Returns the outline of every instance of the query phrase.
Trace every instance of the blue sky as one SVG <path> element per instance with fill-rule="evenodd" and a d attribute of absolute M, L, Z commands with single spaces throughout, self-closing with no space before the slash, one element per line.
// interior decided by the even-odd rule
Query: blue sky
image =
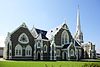
<path fill-rule="evenodd" d="M 85 42 L 92 41 L 96 46 L 97 52 L 100 52 L 100 37 L 99 39 L 100 30 L 99 32 L 100 26 L 100 0 L 2 0 L 2 1 L 0 0 L 0 46 L 3 46 L 3 42 L 6 36 L 7 36 L 7 32 L 11 32 L 17 28 L 20 24 L 21 25 L 24 21 L 30 30 L 33 26 L 33 24 L 36 28 L 45 29 L 43 30 L 48 30 L 57 26 L 63 23 L 65 19 L 67 20 L 67 24 L 73 36 L 76 30 L 76 14 L 78 3 L 80 7 L 80 14 L 81 28 L 84 36 L 84 40 Z"/>

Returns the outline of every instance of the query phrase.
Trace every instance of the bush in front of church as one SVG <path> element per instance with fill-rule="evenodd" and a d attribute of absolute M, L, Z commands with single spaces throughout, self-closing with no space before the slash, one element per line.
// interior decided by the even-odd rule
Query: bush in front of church
<path fill-rule="evenodd" d="M 89 64 L 85 64 L 81 67 L 100 67 L 100 64 L 98 63 L 93 63 Z"/>

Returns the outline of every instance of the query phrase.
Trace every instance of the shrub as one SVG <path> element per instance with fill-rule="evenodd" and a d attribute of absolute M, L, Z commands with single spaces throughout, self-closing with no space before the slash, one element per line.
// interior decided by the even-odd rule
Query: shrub
<path fill-rule="evenodd" d="M 98 63 L 93 63 L 89 64 L 85 64 L 81 67 L 100 67 L 100 64 Z"/>

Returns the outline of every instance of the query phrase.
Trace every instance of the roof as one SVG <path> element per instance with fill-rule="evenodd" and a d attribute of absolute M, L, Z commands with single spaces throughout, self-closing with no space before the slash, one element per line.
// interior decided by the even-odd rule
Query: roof
<path fill-rule="evenodd" d="M 96 55 L 100 55 L 100 53 L 96 53 Z"/>
<path fill-rule="evenodd" d="M 15 33 L 17 30 L 21 28 L 21 27 L 25 28 L 29 29 L 28 28 L 24 22 L 18 27 L 18 28 L 14 30 L 11 34 Z"/>
<path fill-rule="evenodd" d="M 75 46 L 81 46 L 79 44 L 75 39 Z"/>
<path fill-rule="evenodd" d="M 71 44 L 66 44 L 61 48 L 64 49 L 69 48 L 67 47 Z M 75 46 L 80 46 L 79 43 L 78 44 L 76 40 L 75 42 Z"/>
<path fill-rule="evenodd" d="M 48 39 L 46 36 L 47 33 L 48 32 L 40 29 L 35 28 L 37 33 L 40 34 L 41 34 L 42 39 Z"/>
<path fill-rule="evenodd" d="M 51 37 L 54 36 L 58 33 L 56 32 L 60 32 L 59 31 L 63 26 L 63 25 L 67 23 L 65 22 L 55 28 L 52 29 L 48 31 L 46 35 L 48 38 L 49 39 L 53 38 Z"/>
<path fill-rule="evenodd" d="M 62 48 L 62 49 L 66 49 L 70 44 L 65 44 Z"/>

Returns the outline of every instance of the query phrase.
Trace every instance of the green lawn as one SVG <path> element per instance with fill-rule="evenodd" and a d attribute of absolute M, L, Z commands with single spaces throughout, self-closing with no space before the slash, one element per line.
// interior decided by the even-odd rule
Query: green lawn
<path fill-rule="evenodd" d="M 100 64 L 100 62 L 84 62 L 70 61 L 59 61 L 55 62 L 47 61 L 48 62 L 44 61 L 0 61 L 0 67 L 82 67 L 82 65 L 87 64 L 97 63 Z"/>

